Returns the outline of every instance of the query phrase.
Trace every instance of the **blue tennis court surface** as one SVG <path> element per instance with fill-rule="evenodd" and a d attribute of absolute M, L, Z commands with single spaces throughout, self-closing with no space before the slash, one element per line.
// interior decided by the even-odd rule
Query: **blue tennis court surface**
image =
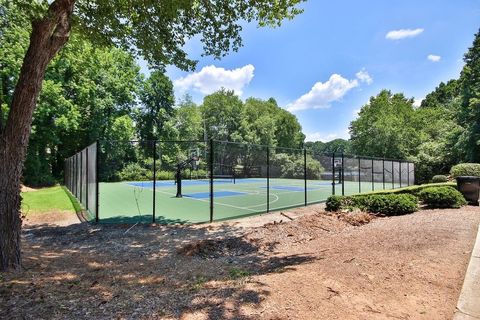
<path fill-rule="evenodd" d="M 243 192 L 223 191 L 215 191 L 214 194 L 214 198 L 222 197 L 237 196 L 247 194 Z M 187 197 L 188 197 L 196 199 L 206 199 L 210 197 L 210 193 L 208 192 L 198 192 L 200 193 L 185 194 L 182 196 Z"/>

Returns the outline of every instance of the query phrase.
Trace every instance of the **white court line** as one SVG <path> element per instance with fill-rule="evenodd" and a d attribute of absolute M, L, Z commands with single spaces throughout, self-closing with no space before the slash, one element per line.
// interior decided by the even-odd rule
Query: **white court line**
<path fill-rule="evenodd" d="M 255 210 L 249 209 L 245 207 L 240 207 L 232 205 L 222 203 L 213 201 L 215 202 L 213 203 L 216 204 L 242 210 L 247 210 L 253 212 L 258 212 Z M 209 200 L 200 199 L 189 197 L 182 197 L 182 199 L 186 199 L 198 201 L 205 202 L 209 203 Z M 170 193 L 157 190 L 154 192 L 157 192 L 168 195 L 172 196 L 176 195 L 174 193 Z"/>

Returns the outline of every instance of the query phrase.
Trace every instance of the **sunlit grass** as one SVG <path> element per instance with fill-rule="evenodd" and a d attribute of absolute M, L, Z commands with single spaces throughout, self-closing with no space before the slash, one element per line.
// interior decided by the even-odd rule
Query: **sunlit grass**
<path fill-rule="evenodd" d="M 65 211 L 75 213 L 76 209 L 67 191 L 63 187 L 59 186 L 44 188 L 36 191 L 24 192 L 22 194 L 22 211 L 24 214 L 39 213 L 53 211 Z"/>

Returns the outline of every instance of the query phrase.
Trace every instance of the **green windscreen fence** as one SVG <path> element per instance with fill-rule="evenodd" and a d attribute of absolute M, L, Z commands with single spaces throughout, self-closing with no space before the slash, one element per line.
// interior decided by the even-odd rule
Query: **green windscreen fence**
<path fill-rule="evenodd" d="M 316 203 L 324 202 L 331 195 L 350 195 L 413 185 L 415 180 L 415 164 L 407 161 L 366 157 L 336 153 L 317 153 L 311 150 L 223 141 L 210 140 L 206 141 L 98 141 L 65 160 L 65 185 L 78 200 L 90 219 L 105 223 L 151 223 L 174 224 L 197 223 L 232 219 Z"/>

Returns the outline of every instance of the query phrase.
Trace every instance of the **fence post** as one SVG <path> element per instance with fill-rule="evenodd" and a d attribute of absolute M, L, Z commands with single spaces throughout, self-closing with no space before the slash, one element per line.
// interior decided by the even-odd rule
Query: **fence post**
<path fill-rule="evenodd" d="M 85 207 L 87 210 L 88 211 L 89 209 L 88 204 L 89 186 L 89 172 L 88 167 L 89 149 L 87 146 L 86 151 L 86 187 L 86 200 Z"/>
<path fill-rule="evenodd" d="M 361 193 L 361 159 L 362 158 L 358 157 L 358 173 L 359 189 L 359 193 Z"/>
<path fill-rule="evenodd" d="M 407 162 L 407 186 L 410 186 L 410 162 Z"/>
<path fill-rule="evenodd" d="M 95 175 L 96 179 L 95 184 L 96 182 L 96 200 L 95 207 L 96 205 L 95 215 L 95 219 L 98 224 L 99 220 L 99 168 L 100 148 L 100 142 L 98 139 L 96 142 L 96 153 L 95 166 L 95 170 L 96 174 Z"/>
<path fill-rule="evenodd" d="M 333 153 L 332 156 L 332 194 L 335 195 L 335 153 Z"/>
<path fill-rule="evenodd" d="M 304 161 L 304 187 L 305 195 L 304 199 L 305 203 L 305 206 L 307 206 L 308 199 L 307 192 L 307 152 L 305 148 L 303 149 Z"/>
<path fill-rule="evenodd" d="M 383 178 L 382 176 L 383 182 L 383 190 L 385 190 L 385 158 L 382 158 L 382 170 Z"/>
<path fill-rule="evenodd" d="M 374 160 L 372 157 L 371 162 L 371 171 L 372 187 L 372 191 L 376 190 L 375 189 L 374 184 Z"/>
<path fill-rule="evenodd" d="M 210 171 L 210 223 L 213 222 L 214 208 L 214 195 L 213 176 L 213 166 L 214 156 L 213 143 L 213 139 L 210 139 L 210 165 L 209 163 Z"/>
<path fill-rule="evenodd" d="M 399 164 L 399 177 L 400 189 L 402 186 L 402 162 L 400 159 Z"/>
<path fill-rule="evenodd" d="M 83 151 L 84 150 L 80 151 L 80 188 L 79 192 L 80 198 L 79 197 L 80 203 L 82 206 L 83 184 Z"/>
<path fill-rule="evenodd" d="M 270 204 L 269 206 L 270 198 L 270 149 L 268 145 L 267 147 L 267 214 L 270 210 Z"/>
<path fill-rule="evenodd" d="M 341 169 L 340 175 L 341 173 L 342 189 L 342 196 L 346 195 L 345 194 L 345 190 L 344 185 L 345 187 L 344 180 L 344 152 L 342 152 L 341 158 L 342 162 Z"/>
<path fill-rule="evenodd" d="M 152 223 L 155 223 L 156 217 L 156 172 L 156 146 L 157 142 L 155 139 L 153 142 L 153 198 L 153 204 L 152 209 L 153 207 Z"/>
<path fill-rule="evenodd" d="M 393 160 L 391 161 L 392 165 L 392 189 L 395 189 L 394 178 L 394 162 Z"/>

